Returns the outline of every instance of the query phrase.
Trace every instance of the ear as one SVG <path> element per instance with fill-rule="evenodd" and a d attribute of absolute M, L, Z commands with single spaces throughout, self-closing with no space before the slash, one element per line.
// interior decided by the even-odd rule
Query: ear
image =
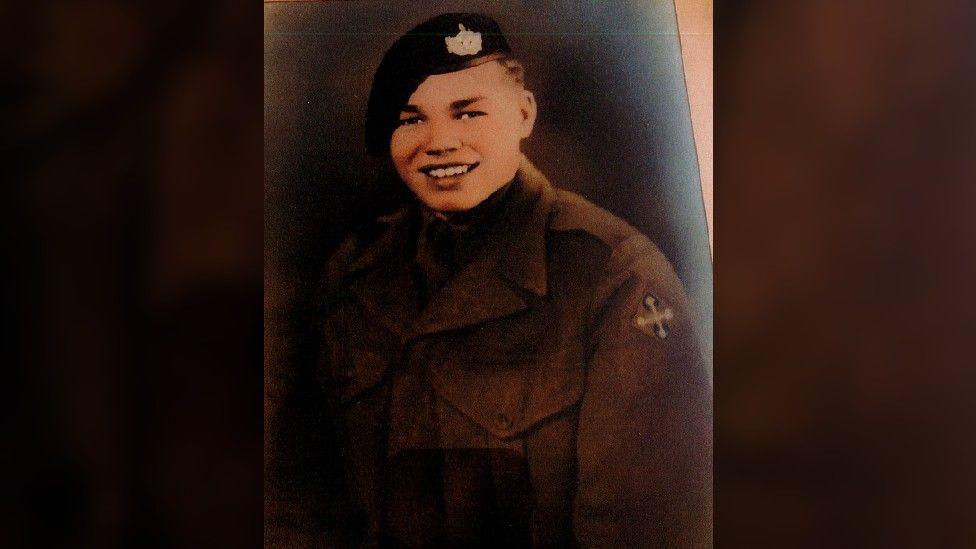
<path fill-rule="evenodd" d="M 537 107 L 534 95 L 530 90 L 519 90 L 519 106 L 521 117 L 520 138 L 524 139 L 530 136 L 533 130 L 537 114 Z"/>

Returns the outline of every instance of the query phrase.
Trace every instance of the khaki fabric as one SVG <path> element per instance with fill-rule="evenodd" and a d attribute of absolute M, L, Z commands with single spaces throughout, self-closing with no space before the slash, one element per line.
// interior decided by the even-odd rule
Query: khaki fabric
<path fill-rule="evenodd" d="M 518 195 L 506 203 L 505 224 L 455 273 L 427 297 L 415 269 L 418 215 L 412 207 L 377 221 L 344 242 L 329 263 L 325 288 L 321 381 L 335 406 L 330 411 L 339 424 L 344 496 L 364 520 L 329 525 L 322 539 L 357 539 L 362 546 L 445 546 L 468 544 L 549 547 L 695 547 L 708 543 L 711 525 L 711 393 L 682 285 L 659 249 L 623 221 L 574 194 L 554 188 L 526 159 L 518 175 Z M 330 532 L 328 528 L 354 528 L 358 532 Z"/>

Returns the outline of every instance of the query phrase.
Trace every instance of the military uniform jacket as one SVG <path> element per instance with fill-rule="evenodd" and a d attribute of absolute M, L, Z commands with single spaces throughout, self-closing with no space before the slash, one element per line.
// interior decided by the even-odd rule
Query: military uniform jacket
<path fill-rule="evenodd" d="M 344 242 L 328 265 L 322 384 L 334 397 L 333 414 L 341 430 L 342 485 L 361 520 L 357 534 L 326 532 L 338 544 L 408 546 L 474 545 L 619 547 L 698 546 L 709 544 L 711 523 L 711 396 L 686 298 L 670 264 L 650 241 L 621 220 L 572 193 L 556 189 L 526 159 L 518 173 L 522 186 L 503 229 L 424 303 L 412 265 L 409 209 L 384 218 Z"/>

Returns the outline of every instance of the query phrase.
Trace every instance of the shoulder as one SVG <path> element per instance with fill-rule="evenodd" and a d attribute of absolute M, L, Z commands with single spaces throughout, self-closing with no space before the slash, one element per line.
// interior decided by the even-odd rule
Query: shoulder
<path fill-rule="evenodd" d="M 651 277 L 656 276 L 672 276 L 673 271 L 666 257 L 654 243 L 624 220 L 575 193 L 556 188 L 552 216 L 549 226 L 550 238 L 575 238 L 589 241 L 589 245 L 601 259 L 604 270 L 609 274 L 628 273 L 640 274 Z"/>
<path fill-rule="evenodd" d="M 408 209 L 402 209 L 391 214 L 367 220 L 353 229 L 330 254 L 326 263 L 324 277 L 326 291 L 335 290 L 349 276 L 361 270 L 366 269 L 381 261 L 398 248 L 397 244 L 408 218 Z"/>
<path fill-rule="evenodd" d="M 549 229 L 551 246 L 556 255 L 566 259 L 559 267 L 564 270 L 581 270 L 592 283 L 590 290 L 590 318 L 621 323 L 622 332 L 633 331 L 630 323 L 634 315 L 641 312 L 647 299 L 659 304 L 663 310 L 670 309 L 676 323 L 684 323 L 688 310 L 686 293 L 670 262 L 655 243 L 622 219 L 574 193 L 556 189 Z"/>
<path fill-rule="evenodd" d="M 552 216 L 549 226 L 550 231 L 568 233 L 576 232 L 588 235 L 609 249 L 613 249 L 622 241 L 639 234 L 633 227 L 615 215 L 575 193 L 559 189 L 554 189 L 554 199 Z"/>

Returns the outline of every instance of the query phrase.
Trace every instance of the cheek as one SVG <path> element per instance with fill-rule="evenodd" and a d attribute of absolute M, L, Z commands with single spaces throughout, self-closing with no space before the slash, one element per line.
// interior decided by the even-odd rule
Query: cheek
<path fill-rule="evenodd" d="M 508 142 L 511 138 L 509 126 L 504 120 L 496 119 L 481 125 L 469 134 L 471 138 L 470 141 L 473 146 L 483 153 L 501 152 L 508 148 Z"/>
<path fill-rule="evenodd" d="M 518 152 L 520 139 L 518 126 L 511 119 L 499 117 L 482 127 L 476 134 L 478 148 L 483 154 L 508 155 Z"/>
<path fill-rule="evenodd" d="M 419 139 L 413 132 L 407 131 L 396 131 L 391 138 L 390 149 L 391 158 L 397 166 L 409 164 L 415 156 Z"/>

